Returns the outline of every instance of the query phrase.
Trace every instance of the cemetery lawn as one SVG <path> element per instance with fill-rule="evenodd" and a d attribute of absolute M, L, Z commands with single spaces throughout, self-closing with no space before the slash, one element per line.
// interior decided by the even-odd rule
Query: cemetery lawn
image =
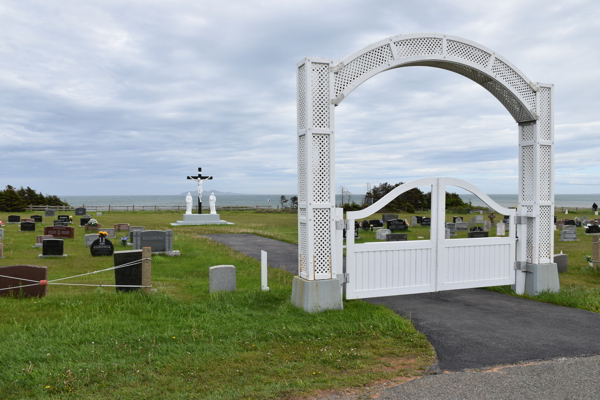
<path fill-rule="evenodd" d="M 380 380 L 400 381 L 422 374 L 435 360 L 435 353 L 425 336 L 416 331 L 412 324 L 386 308 L 359 301 L 345 301 L 343 312 L 306 313 L 290 305 L 292 274 L 276 269 L 269 269 L 269 292 L 260 292 L 260 262 L 201 236 L 207 233 L 252 233 L 296 243 L 296 214 L 222 212 L 222 218 L 237 224 L 232 226 L 195 227 L 173 227 L 174 249 L 181 251 L 181 257 L 153 256 L 153 286 L 159 291 L 150 295 L 135 293 L 116 293 L 115 289 L 73 286 L 49 286 L 46 298 L 0 298 L 0 391 L 2 399 L 103 399 L 126 398 L 153 399 L 262 399 L 308 395 L 316 391 L 356 389 Z M 41 249 L 31 247 L 44 229 L 38 225 L 37 232 L 19 232 L 17 224 L 6 224 L 5 229 L 5 259 L 0 259 L 0 266 L 23 264 L 48 266 L 49 280 L 113 267 L 112 257 L 92 257 L 83 243 L 84 229 L 77 227 L 76 239 L 65 239 L 66 258 L 36 258 Z M 97 218 L 105 228 L 121 222 L 152 229 L 171 229 L 170 223 L 181 217 L 181 213 L 111 212 Z M 232 263 L 237 269 L 237 291 L 232 293 L 208 294 L 208 267 Z M 71 283 L 114 284 L 114 272 L 108 271 L 66 281 Z M 117 251 L 131 248 L 119 245 L 118 237 L 127 233 L 117 231 L 117 239 L 111 239 Z M 0 219 L 6 222 L 8 213 L 2 213 Z M 34 213 L 19 213 L 23 218 Z"/>

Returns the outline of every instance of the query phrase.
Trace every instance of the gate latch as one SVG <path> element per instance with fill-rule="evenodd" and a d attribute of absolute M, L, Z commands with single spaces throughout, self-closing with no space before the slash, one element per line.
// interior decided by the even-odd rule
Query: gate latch
<path fill-rule="evenodd" d="M 515 261 L 514 268 L 515 270 L 520 271 L 527 271 L 527 262 L 523 261 Z"/>

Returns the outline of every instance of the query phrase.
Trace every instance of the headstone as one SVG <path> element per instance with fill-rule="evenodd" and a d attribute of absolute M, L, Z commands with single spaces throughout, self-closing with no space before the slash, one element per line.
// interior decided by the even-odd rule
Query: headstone
<path fill-rule="evenodd" d="M 565 224 L 564 229 L 565 230 L 572 231 L 576 231 L 576 226 L 574 225 L 569 225 Z"/>
<path fill-rule="evenodd" d="M 43 297 L 47 292 L 47 285 L 37 285 L 20 288 L 14 286 L 25 286 L 31 284 L 28 280 L 39 281 L 48 281 L 47 267 L 43 266 L 21 265 L 14 265 L 0 267 L 0 289 L 13 288 L 9 290 L 0 290 L 0 295 L 3 296 L 18 297 L 22 295 L 24 297 Z M 5 277 L 21 278 L 28 281 L 21 281 Z"/>
<path fill-rule="evenodd" d="M 98 256 L 112 256 L 114 252 L 114 248 L 112 243 L 107 239 L 102 237 L 98 237 L 91 245 L 90 248 L 91 255 L 95 257 Z"/>
<path fill-rule="evenodd" d="M 4 228 L 0 228 L 0 239 L 2 239 L 3 241 L 4 237 Z"/>
<path fill-rule="evenodd" d="M 145 229 L 145 227 L 141 226 L 131 226 L 130 225 L 129 230 L 130 243 L 133 243 L 133 232 L 136 231 L 144 231 Z"/>
<path fill-rule="evenodd" d="M 69 226 L 69 222 L 62 221 L 56 220 L 53 221 L 53 226 Z"/>
<path fill-rule="evenodd" d="M 577 217 L 575 219 L 575 224 L 577 227 L 581 227 L 582 225 L 582 224 L 581 220 Z"/>
<path fill-rule="evenodd" d="M 468 232 L 468 238 L 482 238 L 487 237 L 489 236 L 489 232 L 478 231 L 474 231 L 472 232 Z"/>
<path fill-rule="evenodd" d="M 457 231 L 468 231 L 469 229 L 469 224 L 465 222 L 458 222 L 455 224 L 456 230 Z"/>
<path fill-rule="evenodd" d="M 445 239 L 450 239 L 451 237 L 451 230 L 447 228 L 445 228 Z"/>
<path fill-rule="evenodd" d="M 407 234 L 395 233 L 391 233 L 386 236 L 386 241 L 407 241 Z"/>
<path fill-rule="evenodd" d="M 421 216 L 416 216 L 417 220 L 418 225 L 419 224 L 422 224 L 422 221 L 423 217 Z"/>
<path fill-rule="evenodd" d="M 66 238 L 75 239 L 75 228 L 66 226 L 55 226 L 49 227 L 44 227 L 44 235 L 51 235 L 57 238 Z"/>
<path fill-rule="evenodd" d="M 565 210 L 565 214 L 568 215 L 568 210 Z"/>
<path fill-rule="evenodd" d="M 86 247 L 90 247 L 94 241 L 95 242 L 98 238 L 98 235 L 96 234 L 85 234 L 84 237 L 84 244 Z"/>
<path fill-rule="evenodd" d="M 47 217 L 52 217 L 56 216 L 56 211 L 51 209 L 48 209 L 44 210 L 44 216 Z"/>
<path fill-rule="evenodd" d="M 57 217 L 58 221 L 66 222 L 70 222 L 69 215 L 60 215 Z"/>
<path fill-rule="evenodd" d="M 596 225 L 590 225 L 586 228 L 585 233 L 588 234 L 600 234 L 600 226 Z"/>
<path fill-rule="evenodd" d="M 505 223 L 509 223 L 510 221 L 510 216 L 505 215 L 503 219 L 504 224 Z"/>
<path fill-rule="evenodd" d="M 411 221 L 411 227 L 416 227 L 418 224 L 417 218 L 416 216 L 412 216 Z"/>
<path fill-rule="evenodd" d="M 209 293 L 221 291 L 236 291 L 236 270 L 235 266 L 231 265 L 221 265 L 219 266 L 214 266 L 209 268 L 209 277 L 208 281 L 209 289 Z"/>
<path fill-rule="evenodd" d="M 555 214 L 554 219 L 554 224 L 558 223 L 557 222 L 557 217 Z"/>
<path fill-rule="evenodd" d="M 408 226 L 404 223 L 404 220 L 394 219 L 396 220 L 388 220 L 387 223 L 387 229 L 391 230 L 392 232 L 395 231 L 402 231 L 407 230 Z"/>
<path fill-rule="evenodd" d="M 382 221 L 380 220 L 369 220 L 369 223 L 374 227 L 383 227 L 384 225 Z"/>
<path fill-rule="evenodd" d="M 568 272 L 568 254 L 555 254 L 553 258 L 553 262 L 557 264 L 558 268 L 558 273 L 563 273 Z"/>
<path fill-rule="evenodd" d="M 115 269 L 115 285 L 132 285 L 141 286 L 142 282 L 142 250 L 129 250 L 127 251 L 117 251 L 113 253 L 114 265 L 116 268 L 120 265 L 134 263 L 129 266 Z M 141 288 L 129 287 L 117 287 L 116 290 L 119 291 L 129 292 L 130 291 L 138 290 Z"/>
<path fill-rule="evenodd" d="M 68 256 L 64 253 L 64 239 L 43 239 L 42 254 L 38 257 L 64 257 Z"/>
<path fill-rule="evenodd" d="M 144 247 L 152 247 L 152 253 L 172 252 L 172 230 L 161 231 L 159 230 L 149 230 L 147 231 L 133 231 L 133 249 L 141 249 Z"/>
<path fill-rule="evenodd" d="M 35 231 L 36 229 L 36 223 L 34 222 L 21 222 L 20 227 L 20 231 Z"/>
<path fill-rule="evenodd" d="M 21 224 L 23 222 L 37 222 L 34 219 L 30 218 L 22 218 L 21 220 Z"/>
<path fill-rule="evenodd" d="M 489 231 L 491 230 L 491 226 L 492 222 L 488 220 L 486 221 L 484 221 L 484 225 L 483 227 L 484 231 Z"/>
<path fill-rule="evenodd" d="M 431 226 L 431 218 L 425 217 L 423 217 L 422 220 L 421 225 L 424 226 Z"/>
<path fill-rule="evenodd" d="M 482 227 L 479 227 L 475 226 L 470 228 L 470 232 L 482 232 L 484 231 Z"/>
<path fill-rule="evenodd" d="M 396 214 L 382 214 L 382 219 L 384 223 L 385 223 L 390 220 L 398 219 L 398 215 Z"/>
<path fill-rule="evenodd" d="M 376 239 L 379 240 L 386 240 L 386 237 L 387 235 L 392 233 L 390 229 L 379 229 L 377 230 L 376 231 Z"/>
<path fill-rule="evenodd" d="M 565 220 L 564 223 L 565 226 L 569 225 L 576 226 L 576 224 L 574 220 Z"/>
<path fill-rule="evenodd" d="M 75 215 L 77 216 L 81 216 L 86 215 L 86 208 L 82 207 L 80 207 L 75 209 Z"/>
<path fill-rule="evenodd" d="M 457 223 L 461 223 L 463 222 L 463 218 L 459 216 L 458 216 L 454 222 Z"/>
<path fill-rule="evenodd" d="M 364 230 L 368 230 L 371 229 L 369 221 L 365 220 L 361 222 L 361 226 Z"/>
<path fill-rule="evenodd" d="M 493 225 L 496 216 L 495 213 L 489 213 L 488 215 L 488 219 Z"/>
<path fill-rule="evenodd" d="M 564 226 L 564 222 L 562 221 L 558 221 L 556 224 L 557 229 L 562 229 Z"/>
<path fill-rule="evenodd" d="M 449 223 L 449 222 L 445 224 L 445 228 L 450 231 L 450 237 L 455 237 L 456 235 L 456 223 Z"/>
<path fill-rule="evenodd" d="M 37 223 L 43 223 L 43 217 L 40 215 L 32 215 L 31 218 L 32 219 Z"/>
<path fill-rule="evenodd" d="M 129 224 L 125 223 L 117 223 L 119 224 L 114 224 L 114 229 L 116 229 L 116 231 L 129 231 Z"/>
<path fill-rule="evenodd" d="M 18 215 L 9 215 L 7 221 L 7 223 L 20 223 L 21 221 L 21 217 Z"/>
<path fill-rule="evenodd" d="M 53 239 L 54 237 L 51 235 L 39 235 L 37 236 L 36 237 L 36 245 L 33 247 L 42 247 L 43 244 L 43 240 L 49 239 Z"/>
<path fill-rule="evenodd" d="M 2 243 L 0 243 L 0 259 L 4 259 L 4 244 Z"/>
<path fill-rule="evenodd" d="M 80 220 L 80 226 L 83 227 L 88 223 L 91 218 L 92 217 L 87 216 L 85 217 L 81 217 Z"/>
<path fill-rule="evenodd" d="M 565 225 L 564 229 L 560 231 L 560 241 L 579 241 L 579 239 L 577 239 L 577 235 L 576 230 L 574 225 L 571 230 L 570 226 L 571 227 L 570 225 Z"/>
<path fill-rule="evenodd" d="M 504 222 L 500 222 L 496 224 L 496 235 L 499 236 L 504 236 L 505 234 L 505 224 Z"/>
<path fill-rule="evenodd" d="M 483 215 L 477 215 L 476 217 L 475 215 L 475 220 L 476 224 L 482 224 L 484 223 L 484 219 Z"/>
<path fill-rule="evenodd" d="M 101 216 L 104 214 L 101 212 L 96 212 L 96 216 Z"/>
<path fill-rule="evenodd" d="M 107 238 L 111 238 L 115 239 L 116 237 L 116 229 L 114 228 L 102 228 L 101 230 L 107 233 Z"/>

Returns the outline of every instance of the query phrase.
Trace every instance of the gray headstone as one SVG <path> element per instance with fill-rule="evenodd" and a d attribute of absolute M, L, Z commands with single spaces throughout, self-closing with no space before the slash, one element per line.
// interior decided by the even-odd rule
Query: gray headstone
<path fill-rule="evenodd" d="M 386 236 L 389 234 L 391 234 L 391 230 L 387 229 L 380 229 L 376 230 L 376 239 L 379 240 L 386 240 Z"/>
<path fill-rule="evenodd" d="M 75 209 L 75 215 L 77 216 L 81 216 L 86 215 L 86 208 L 80 207 Z"/>
<path fill-rule="evenodd" d="M 483 224 L 484 222 L 484 220 L 483 215 L 476 215 L 475 218 L 476 223 L 479 224 Z"/>
<path fill-rule="evenodd" d="M 219 266 L 214 266 L 209 268 L 209 277 L 208 281 L 209 289 L 209 293 L 221 291 L 236 291 L 236 270 L 235 266 L 231 265 L 221 265 Z"/>
<path fill-rule="evenodd" d="M 90 247 L 93 242 L 97 239 L 98 239 L 98 235 L 96 234 L 88 234 L 84 235 L 84 243 L 86 247 Z"/>
<path fill-rule="evenodd" d="M 457 223 L 462 223 L 463 221 L 462 217 L 458 216 L 454 222 Z"/>
<path fill-rule="evenodd" d="M 451 237 L 451 230 L 447 228 L 445 230 L 445 239 L 450 239 Z"/>
<path fill-rule="evenodd" d="M 2 239 L 3 241 L 4 237 L 4 228 L 0 228 L 0 239 Z"/>
<path fill-rule="evenodd" d="M 478 231 L 474 231 L 472 232 L 468 232 L 468 238 L 480 238 L 489 237 L 489 232 Z"/>
<path fill-rule="evenodd" d="M 496 224 L 496 235 L 499 236 L 503 236 L 506 234 L 505 231 L 505 226 L 504 222 L 500 222 Z"/>
<path fill-rule="evenodd" d="M 411 227 L 416 227 L 418 225 L 418 221 L 416 216 L 412 216 L 411 223 Z"/>
<path fill-rule="evenodd" d="M 398 219 L 398 215 L 396 214 L 382 214 L 382 219 L 384 223 L 390 220 Z"/>
<path fill-rule="evenodd" d="M 144 231 L 145 229 L 145 227 L 141 226 L 130 226 L 129 229 L 130 242 L 133 243 L 133 232 L 136 231 Z"/>
<path fill-rule="evenodd" d="M 172 230 L 161 231 L 159 230 L 149 230 L 147 231 L 133 231 L 133 249 L 141 249 L 145 247 L 151 247 L 153 253 L 162 252 L 172 252 Z"/>
<path fill-rule="evenodd" d="M 553 262 L 557 264 L 558 268 L 558 273 L 563 273 L 568 272 L 568 254 L 556 254 L 558 255 L 554 255 Z"/>
<path fill-rule="evenodd" d="M 450 237 L 452 237 L 456 236 L 456 223 L 451 223 L 449 222 L 445 224 L 445 228 L 450 231 Z"/>
<path fill-rule="evenodd" d="M 407 241 L 407 234 L 395 233 L 391 233 L 386 236 L 386 241 Z"/>
<path fill-rule="evenodd" d="M 576 226 L 574 225 L 564 225 L 564 229 L 562 230 L 569 231 L 576 231 Z"/>
<path fill-rule="evenodd" d="M 579 241 L 579 239 L 577 239 L 577 234 L 575 229 L 569 230 L 571 229 L 566 229 L 568 225 L 565 225 L 565 229 L 560 232 L 560 241 Z"/>
<path fill-rule="evenodd" d="M 483 225 L 484 231 L 490 231 L 491 229 L 491 221 L 487 220 L 489 221 L 484 221 Z"/>
<path fill-rule="evenodd" d="M 101 212 L 96 212 L 96 216 L 101 216 L 104 214 Z"/>
<path fill-rule="evenodd" d="M 102 228 L 101 231 L 103 231 L 107 233 L 107 238 L 116 238 L 116 229 L 114 228 Z"/>
<path fill-rule="evenodd" d="M 465 222 L 458 222 L 454 225 L 456 226 L 456 231 L 468 231 L 469 229 L 469 224 Z"/>
<path fill-rule="evenodd" d="M 44 216 L 48 217 L 52 217 L 56 216 L 56 211 L 51 209 L 46 209 L 44 212 Z"/>

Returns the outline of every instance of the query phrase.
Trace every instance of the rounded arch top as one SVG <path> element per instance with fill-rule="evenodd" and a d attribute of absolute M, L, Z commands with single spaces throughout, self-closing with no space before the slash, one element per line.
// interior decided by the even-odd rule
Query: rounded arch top
<path fill-rule="evenodd" d="M 518 123 L 537 120 L 536 93 L 539 89 L 517 68 L 502 56 L 479 44 L 460 37 L 435 33 L 418 33 L 420 34 L 397 35 L 374 43 L 352 54 L 333 65 L 333 104 L 337 105 L 356 88 L 372 77 L 386 70 L 408 66 L 428 66 L 448 70 L 464 76 L 485 88 L 501 102 Z"/>

